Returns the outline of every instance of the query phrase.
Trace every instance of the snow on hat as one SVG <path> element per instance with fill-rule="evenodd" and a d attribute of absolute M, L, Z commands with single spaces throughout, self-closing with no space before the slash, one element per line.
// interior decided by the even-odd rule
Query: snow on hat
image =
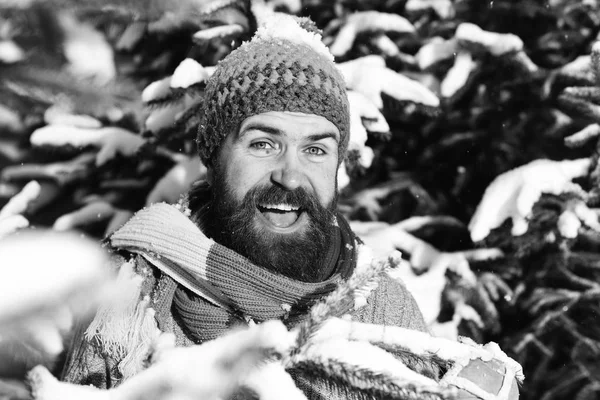
<path fill-rule="evenodd" d="M 349 138 L 349 109 L 344 79 L 334 64 L 332 55 L 321 40 L 321 35 L 315 31 L 311 32 L 303 28 L 311 29 L 311 24 L 306 21 L 286 14 L 275 13 L 257 30 L 252 40 L 243 44 L 220 61 L 214 73 L 207 83 L 204 102 L 204 113 L 199 127 L 197 140 L 200 157 L 205 164 L 212 158 L 226 136 L 238 129 L 243 120 L 251 116 L 270 111 L 285 111 L 300 112 L 322 116 L 334 124 L 340 130 L 339 163 L 343 160 Z"/>

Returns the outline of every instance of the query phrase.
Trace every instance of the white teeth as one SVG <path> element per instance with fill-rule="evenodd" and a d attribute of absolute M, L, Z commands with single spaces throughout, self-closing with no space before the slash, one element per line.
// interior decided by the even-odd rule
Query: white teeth
<path fill-rule="evenodd" d="M 263 204 L 259 205 L 263 208 L 270 209 L 275 209 L 281 211 L 296 211 L 300 209 L 298 207 L 294 207 L 290 205 L 284 204 Z"/>

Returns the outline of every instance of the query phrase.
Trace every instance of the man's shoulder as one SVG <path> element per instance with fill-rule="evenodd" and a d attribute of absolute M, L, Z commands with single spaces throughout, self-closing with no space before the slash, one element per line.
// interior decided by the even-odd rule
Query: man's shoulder
<path fill-rule="evenodd" d="M 379 277 L 376 285 L 366 298 L 366 303 L 352 314 L 356 320 L 363 322 L 404 327 L 423 331 L 427 331 L 423 316 L 414 298 L 405 285 L 400 279 L 392 278 L 387 272 L 383 272 Z M 358 254 L 357 269 L 369 267 L 374 259 L 373 253 L 369 247 L 361 243 L 358 247 Z"/>
<path fill-rule="evenodd" d="M 394 299 L 395 298 L 402 302 L 405 302 L 410 300 L 414 301 L 412 294 L 409 291 L 407 287 L 401 278 L 389 273 L 391 268 L 393 268 L 389 259 L 384 261 L 377 259 L 372 249 L 367 245 L 363 243 L 357 243 L 357 273 L 366 268 L 372 268 L 374 263 L 381 262 L 385 262 L 389 265 L 384 272 L 378 277 L 378 282 L 372 293 L 373 297 L 378 300 L 384 300 L 388 298 Z"/>

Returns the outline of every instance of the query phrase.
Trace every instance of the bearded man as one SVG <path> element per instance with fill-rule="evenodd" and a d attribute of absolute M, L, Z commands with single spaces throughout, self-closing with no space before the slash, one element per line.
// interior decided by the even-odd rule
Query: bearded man
<path fill-rule="evenodd" d="M 199 155 L 208 169 L 207 181 L 195 185 L 184 200 L 176 205 L 156 204 L 141 211 L 108 239 L 119 269 L 119 282 L 130 287 L 129 304 L 101 308 L 94 319 L 77 334 L 70 351 L 62 379 L 68 382 L 111 388 L 141 371 L 157 329 L 175 334 L 176 345 L 187 346 L 218 338 L 233 326 L 278 319 L 291 328 L 305 319 L 311 307 L 371 261 L 368 252 L 336 209 L 338 167 L 343 160 L 349 141 L 349 110 L 344 81 L 328 50 L 307 24 L 303 27 L 286 19 L 283 24 L 274 22 L 258 29 L 255 36 L 221 61 L 206 87 L 204 114 L 198 135 Z M 384 274 L 363 304 L 349 304 L 340 316 L 350 314 L 351 320 L 426 331 L 423 318 L 413 298 L 403 285 Z M 411 368 L 434 379 L 439 379 L 435 365 L 416 359 L 407 362 Z M 296 377 L 309 398 L 333 398 L 314 388 L 315 383 Z"/>

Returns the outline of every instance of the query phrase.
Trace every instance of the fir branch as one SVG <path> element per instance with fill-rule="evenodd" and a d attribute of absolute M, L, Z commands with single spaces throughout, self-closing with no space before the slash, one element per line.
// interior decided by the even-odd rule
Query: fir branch
<path fill-rule="evenodd" d="M 584 387 L 580 390 L 574 400 L 592 400 L 597 399 L 600 395 L 600 382 L 596 381 L 583 386 Z"/>
<path fill-rule="evenodd" d="M 581 147 L 593 139 L 600 137 L 600 125 L 596 123 L 587 126 L 583 129 L 565 138 L 565 143 L 568 147 L 572 148 Z"/>
<path fill-rule="evenodd" d="M 163 18 L 148 25 L 149 31 L 154 32 L 166 32 L 187 27 L 198 29 L 204 29 L 224 25 L 229 25 L 236 24 L 247 30 L 248 34 L 243 36 L 243 40 L 249 39 L 256 29 L 256 22 L 251 11 L 250 0 L 226 0 L 222 1 L 212 1 L 198 9 L 170 11 Z"/>
<path fill-rule="evenodd" d="M 89 10 L 101 10 L 107 12 L 118 12 L 125 15 L 131 15 L 133 19 L 146 20 L 151 21 L 159 19 L 166 13 L 172 13 L 176 16 L 188 19 L 199 17 L 210 11 L 210 5 L 213 0 L 147 0 L 143 1 L 137 0 L 48 0 L 44 3 L 50 8 L 80 13 Z M 35 0 L 23 0 L 19 6 L 25 8 L 35 3 Z"/>
<path fill-rule="evenodd" d="M 570 391 L 580 386 L 588 379 L 583 371 L 578 371 L 573 374 L 566 376 L 561 376 L 559 383 L 548 391 L 542 399 L 544 400 L 565 398 L 565 394 Z"/>
<path fill-rule="evenodd" d="M 524 307 L 534 314 L 538 314 L 548 308 L 559 309 L 568 304 L 573 300 L 580 298 L 580 293 L 576 291 L 563 289 L 559 289 L 551 291 L 546 288 L 535 288 L 533 293 L 527 301 L 523 303 Z"/>
<path fill-rule="evenodd" d="M 590 102 L 597 105 L 600 105 L 600 87 L 595 87 L 585 86 L 583 87 L 568 87 L 564 89 L 564 94 Z"/>
<path fill-rule="evenodd" d="M 312 359 L 296 363 L 288 372 L 297 373 L 331 386 L 333 392 L 344 391 L 346 396 L 353 398 L 373 398 L 391 400 L 414 400 L 418 399 L 427 400 L 452 398 L 453 390 L 441 387 L 437 389 L 420 387 L 414 384 L 400 385 L 387 375 L 333 360 Z"/>
<path fill-rule="evenodd" d="M 365 174 L 365 169 L 360 163 L 361 155 L 360 150 L 356 149 L 351 149 L 346 152 L 346 155 L 344 161 L 348 175 L 352 178 L 356 178 L 361 176 Z"/>
<path fill-rule="evenodd" d="M 212 18 L 218 19 L 219 15 L 220 17 L 225 10 L 231 9 L 239 11 L 245 14 L 251 12 L 251 6 L 252 8 L 251 0 L 212 0 L 206 6 L 202 8 L 201 15 L 204 20 Z"/>
<path fill-rule="evenodd" d="M 148 108 L 151 111 L 168 107 L 175 106 L 180 103 L 186 94 L 186 91 L 181 89 L 171 89 L 166 95 L 158 98 L 153 99 L 144 103 L 144 106 Z"/>
<path fill-rule="evenodd" d="M 185 130 L 187 135 L 189 130 L 193 129 L 195 134 L 198 127 L 203 111 L 204 104 L 200 99 L 194 104 L 186 109 L 176 122 L 176 124 L 180 129 Z"/>
<path fill-rule="evenodd" d="M 591 54 L 591 68 L 594 75 L 595 81 L 598 86 L 600 83 L 600 43 L 596 42 L 592 47 Z"/>
<path fill-rule="evenodd" d="M 486 359 L 491 355 L 490 351 L 480 347 L 440 337 L 434 337 L 425 332 L 416 331 L 407 328 L 348 321 L 337 318 L 332 318 L 312 337 L 309 345 L 315 345 L 324 341 L 339 340 L 348 340 L 352 342 L 374 344 L 380 347 L 393 348 L 399 351 L 407 350 L 424 360 L 443 360 L 452 363 L 475 358 Z"/>
<path fill-rule="evenodd" d="M 0 10 L 2 13 L 2 21 L 3 27 L 9 35 L 13 36 L 24 49 L 27 53 L 27 57 L 28 61 L 37 60 L 43 61 L 45 66 L 56 65 L 61 63 L 65 60 L 62 56 L 62 47 L 65 37 L 64 30 L 60 23 L 56 12 L 47 5 L 41 2 L 36 2 L 26 9 L 10 8 L 0 1 Z"/>
<path fill-rule="evenodd" d="M 577 71 L 562 71 L 553 71 L 549 73 L 544 82 L 542 88 L 542 94 L 544 98 L 549 98 L 553 97 L 555 93 L 562 91 L 566 87 L 580 87 L 593 85 L 594 83 L 590 73 Z"/>
<path fill-rule="evenodd" d="M 341 316 L 349 311 L 354 305 L 354 295 L 359 291 L 373 285 L 388 266 L 387 262 L 380 261 L 374 263 L 369 267 L 362 271 L 356 271 L 352 277 L 341 284 L 323 300 L 313 306 L 307 320 L 303 322 L 299 329 L 295 352 L 298 352 L 308 342 L 310 338 L 322 325 L 328 318 Z"/>
<path fill-rule="evenodd" d="M 150 109 L 154 109 L 166 107 L 171 106 L 175 104 L 180 102 L 185 96 L 191 97 L 195 97 L 202 94 L 206 86 L 206 82 L 200 82 L 189 86 L 185 88 L 171 88 L 167 94 L 161 97 L 150 100 L 143 104 Z"/>
<path fill-rule="evenodd" d="M 441 358 L 435 353 L 416 355 L 413 350 L 407 347 L 405 348 L 388 344 L 384 342 L 371 343 L 392 354 L 399 359 L 412 370 L 430 378 L 437 380 L 439 377 L 444 375 L 452 366 L 454 362 Z"/>
<path fill-rule="evenodd" d="M 190 107 L 175 121 L 174 128 L 174 134 L 171 138 L 171 140 L 186 139 L 196 140 L 198 128 L 202 114 L 203 107 L 203 103 L 200 101 Z"/>
<path fill-rule="evenodd" d="M 591 252 L 574 252 L 569 255 L 569 266 L 575 273 L 579 272 L 584 273 L 588 272 L 600 273 L 600 254 L 595 253 Z M 599 239 L 597 234 L 593 236 L 595 237 L 589 239 L 597 241 Z"/>
<path fill-rule="evenodd" d="M 408 117 L 408 116 L 423 115 L 432 118 L 440 115 L 441 111 L 439 107 L 436 107 L 422 104 L 407 100 L 399 100 L 382 92 L 381 96 L 383 104 L 383 112 L 386 119 L 393 121 Z"/>
<path fill-rule="evenodd" d="M 105 115 L 109 111 L 117 108 L 131 112 L 135 115 L 141 115 L 141 104 L 139 100 L 139 92 L 133 84 L 125 80 L 119 79 L 101 86 L 91 81 L 75 77 L 64 70 L 51 69 L 35 66 L 15 65 L 13 66 L 0 66 L 0 74 L 2 78 L 0 82 L 0 89 L 7 90 L 16 95 L 44 104 L 66 103 L 75 113 L 87 114 L 96 116 Z"/>
<path fill-rule="evenodd" d="M 198 102 L 187 109 L 170 125 L 157 131 L 149 131 L 144 134 L 151 137 L 153 145 L 160 145 L 168 147 L 177 147 L 181 153 L 195 153 L 196 149 L 195 145 L 186 147 L 185 142 L 194 142 L 197 135 L 197 131 L 200 121 L 203 106 L 202 102 Z"/>
<path fill-rule="evenodd" d="M 594 121 L 600 121 L 600 105 L 593 104 L 574 96 L 566 94 L 562 94 L 558 98 L 559 103 L 565 110 L 570 112 L 590 119 Z"/>

